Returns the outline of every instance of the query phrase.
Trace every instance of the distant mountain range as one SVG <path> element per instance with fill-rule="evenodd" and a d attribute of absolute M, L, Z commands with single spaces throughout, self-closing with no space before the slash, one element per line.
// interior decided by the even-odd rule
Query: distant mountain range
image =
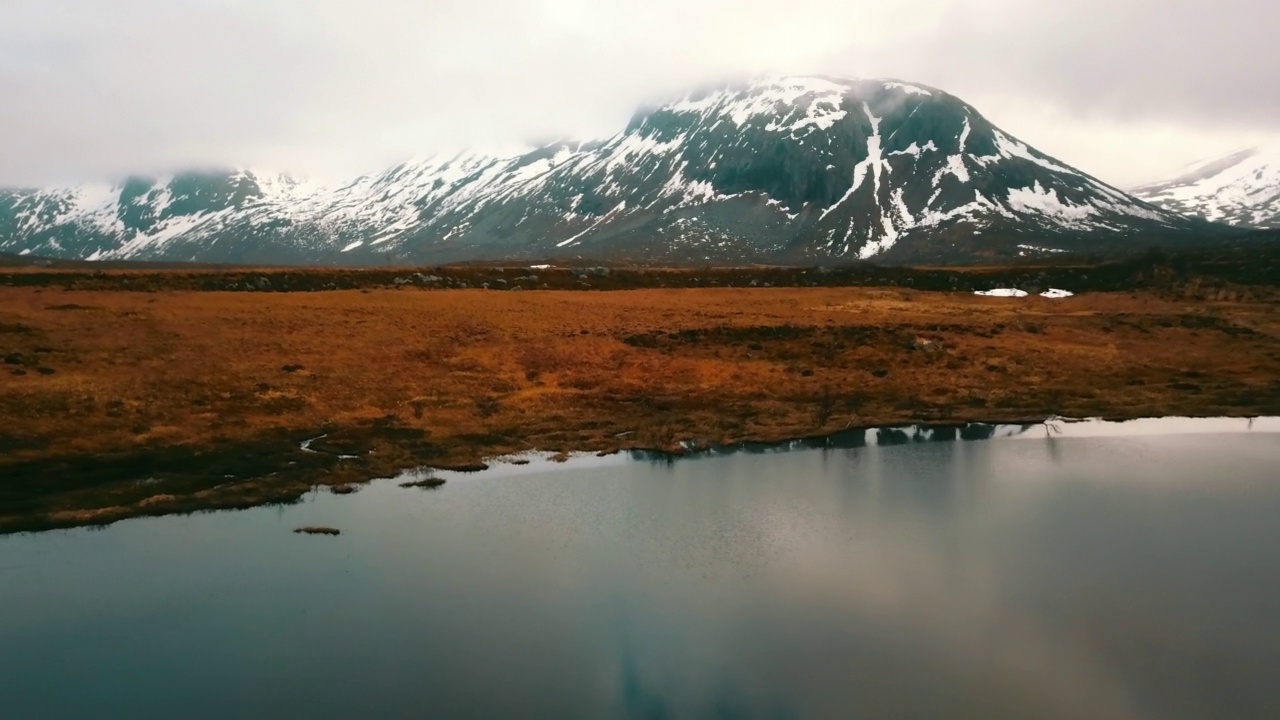
<path fill-rule="evenodd" d="M 1136 196 L 1173 211 L 1210 220 L 1244 227 L 1280 229 L 1280 147 L 1256 147 L 1239 151 L 1222 158 L 1195 164 L 1174 179 L 1137 188 L 1133 192 Z"/>
<path fill-rule="evenodd" d="M 1148 203 L 1049 157 L 990 123 L 975 108 L 936 88 L 885 80 L 855 80 L 807 77 L 776 77 L 696 91 L 677 101 L 638 113 L 624 130 L 603 142 L 559 142 L 511 157 L 468 154 L 410 162 L 347 182 L 320 183 L 249 170 L 184 174 L 162 178 L 132 178 L 118 184 L 0 191 L 0 251 L 72 258 L 299 264 L 439 263 L 472 260 L 584 258 L 640 262 L 829 263 L 868 258 L 887 263 L 984 260 L 1075 251 L 1109 252 L 1155 245 L 1187 246 L 1229 238 L 1233 230 Z"/>

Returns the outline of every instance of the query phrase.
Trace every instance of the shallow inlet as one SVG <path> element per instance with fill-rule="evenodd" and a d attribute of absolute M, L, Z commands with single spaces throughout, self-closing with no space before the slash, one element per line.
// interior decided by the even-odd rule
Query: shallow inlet
<path fill-rule="evenodd" d="M 0 537 L 0 700 L 12 717 L 171 716 L 814 717 L 1134 718 L 1276 717 L 1280 695 L 1272 680 L 1280 659 L 1280 522 L 1280 418 L 1245 420 L 1167 420 L 995 427 L 985 442 L 943 442 L 935 429 L 895 428 L 777 446 L 719 448 L 676 460 L 657 455 L 585 456 L 560 464 L 539 456 L 498 463 L 484 473 L 442 473 L 448 484 L 434 491 L 398 487 L 411 476 L 376 482 L 347 497 L 318 492 L 296 506 L 126 521 L 104 528 Z M 303 526 L 340 528 L 338 536 L 293 534 Z"/>

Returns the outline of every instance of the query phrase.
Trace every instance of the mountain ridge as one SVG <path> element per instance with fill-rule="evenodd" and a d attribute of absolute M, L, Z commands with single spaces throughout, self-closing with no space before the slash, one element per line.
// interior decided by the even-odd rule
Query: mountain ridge
<path fill-rule="evenodd" d="M 557 142 L 511 157 L 470 153 L 432 157 L 330 185 L 254 171 L 177 175 L 153 180 L 0 193 L 0 250 L 96 259 L 151 259 L 229 262 L 376 263 L 388 258 L 426 262 L 588 255 L 641 261 L 796 262 L 967 260 L 1095 250 L 1163 238 L 1172 244 L 1221 233 L 1222 229 L 1151 205 L 1047 156 L 987 121 L 975 108 L 937 88 L 890 79 L 858 80 L 817 76 L 775 76 L 695 90 L 674 101 L 637 112 L 621 132 L 598 142 Z"/>
<path fill-rule="evenodd" d="M 1238 150 L 1221 157 L 1193 164 L 1171 179 L 1139 186 L 1132 191 L 1135 195 L 1169 210 L 1199 217 L 1212 221 L 1259 229 L 1280 229 L 1280 146 L 1255 146 Z"/>

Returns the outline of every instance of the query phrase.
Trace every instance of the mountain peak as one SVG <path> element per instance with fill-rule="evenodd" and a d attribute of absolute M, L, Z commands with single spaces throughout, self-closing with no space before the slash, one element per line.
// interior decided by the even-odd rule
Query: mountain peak
<path fill-rule="evenodd" d="M 560 141 L 515 154 L 462 153 L 417 160 L 341 183 L 302 182 L 279 174 L 232 173 L 144 183 L 132 192 L 85 201 L 83 191 L 53 190 L 0 194 L 0 249 L 75 256 L 293 262 L 382 262 L 387 256 L 436 261 L 582 255 L 660 262 L 825 262 L 872 258 L 886 262 L 956 260 L 1107 247 L 1131 237 L 1198 232 L 1206 227 L 1148 205 L 1034 149 L 995 126 L 965 102 L 937 89 L 898 80 L 775 75 L 705 88 L 636 115 L 626 129 L 606 140 L 586 144 Z"/>
<path fill-rule="evenodd" d="M 1222 157 L 1194 164 L 1172 179 L 1142 186 L 1133 191 L 1135 195 L 1169 210 L 1214 221 L 1255 228 L 1280 228 L 1280 147 L 1262 145 L 1234 151 Z"/>
<path fill-rule="evenodd" d="M 753 116 L 776 113 L 790 107 L 810 108 L 817 112 L 826 107 L 840 107 L 846 99 L 869 100 L 883 93 L 928 97 L 945 94 L 935 89 L 891 79 L 874 79 L 868 80 L 817 75 L 765 75 L 748 80 L 704 87 L 689 93 L 677 100 L 662 106 L 657 110 L 680 114 L 703 114 L 715 113 L 727 116 L 740 126 Z"/>

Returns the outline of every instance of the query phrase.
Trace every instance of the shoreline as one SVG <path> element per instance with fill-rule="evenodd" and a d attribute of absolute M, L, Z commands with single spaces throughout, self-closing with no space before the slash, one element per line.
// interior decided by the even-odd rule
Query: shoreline
<path fill-rule="evenodd" d="M 633 448 L 608 452 L 553 453 L 537 450 L 485 459 L 483 469 L 474 468 L 469 470 L 426 468 L 410 469 L 393 478 L 375 478 L 369 482 L 394 481 L 412 477 L 434 477 L 446 481 L 479 476 L 505 476 L 538 472 L 585 463 L 595 464 L 593 460 L 625 455 L 627 461 L 660 460 L 669 462 L 740 453 L 767 453 L 812 450 L 838 450 L 936 443 L 998 441 L 1006 440 L 1025 441 L 1195 435 L 1280 434 L 1280 416 L 1209 416 L 1203 417 L 1161 416 L 1120 419 L 1051 417 L 1039 422 L 971 422 L 955 424 L 914 424 L 848 428 L 826 435 L 799 437 L 778 441 L 746 440 L 726 445 L 702 446 L 687 442 L 680 451 Z M 1039 429 L 1047 429 L 1046 435 L 1032 435 Z"/>
<path fill-rule="evenodd" d="M 612 446 L 553 450 L 526 449 L 471 457 L 469 462 L 409 465 L 392 471 L 360 471 L 342 476 L 342 482 L 267 481 L 294 464 L 262 466 L 254 480 L 213 486 L 186 498 L 158 492 L 130 505 L 59 511 L 44 515 L 0 516 L 0 536 L 19 533 L 104 526 L 134 518 L 239 510 L 268 505 L 291 505 L 323 487 L 338 495 L 372 482 L 431 477 L 450 479 L 491 473 L 499 469 L 526 468 L 537 471 L 586 460 L 626 454 L 630 460 L 653 459 L 671 462 L 703 456 L 744 452 L 774 452 L 810 449 L 844 449 L 940 442 L 976 442 L 1005 439 L 1041 439 L 999 434 L 1002 429 L 1028 430 L 1060 423 L 1066 427 L 1109 426 L 1120 428 L 1128 424 L 1147 422 L 1161 424 L 1177 421 L 1203 425 L 1217 421 L 1217 428 L 1196 430 L 1190 434 L 1244 433 L 1280 433 L 1280 415 L 1173 415 L 1128 417 L 1111 413 L 1105 417 L 1062 418 L 976 419 L 941 422 L 890 422 L 843 428 L 830 433 L 802 436 L 741 438 L 725 444 L 683 439 L 664 449 L 620 442 Z M 1071 437 L 1137 437 L 1147 435 L 1186 434 L 1157 428 L 1146 432 L 1072 433 Z M 1229 429 L 1223 421 L 1263 421 L 1263 427 L 1255 430 Z M 299 453 L 318 453 L 302 447 L 307 440 L 295 444 Z M 367 461 L 369 456 L 347 455 L 341 459 Z M 870 433 L 878 434 L 872 442 L 866 439 Z"/>

